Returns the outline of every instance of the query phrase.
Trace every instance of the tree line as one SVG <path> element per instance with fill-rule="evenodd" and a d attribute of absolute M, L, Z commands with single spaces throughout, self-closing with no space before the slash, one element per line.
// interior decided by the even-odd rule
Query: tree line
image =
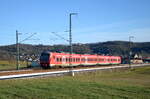
<path fill-rule="evenodd" d="M 85 44 L 73 44 L 73 53 L 80 54 L 91 54 L 108 55 L 115 55 L 124 57 L 128 57 L 129 53 L 129 42 L 125 41 L 110 41 L 106 42 L 91 43 Z M 32 58 L 34 57 L 39 58 L 40 54 L 44 51 L 59 52 L 64 52 L 69 53 L 70 49 L 69 45 L 43 45 L 41 44 L 37 45 L 23 44 L 19 44 L 20 46 L 20 56 L 22 59 L 25 58 L 29 57 Z M 140 42 L 142 43 L 136 42 L 132 42 L 131 44 L 131 48 L 132 54 L 138 54 L 144 57 L 150 57 L 150 42 Z M 13 45 L 1 46 L 0 47 L 0 60 L 15 60 L 16 58 L 16 46 L 14 43 Z"/>

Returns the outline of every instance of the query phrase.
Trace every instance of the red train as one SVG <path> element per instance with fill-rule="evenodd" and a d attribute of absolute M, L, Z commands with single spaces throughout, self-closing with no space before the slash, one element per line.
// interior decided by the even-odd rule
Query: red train
<path fill-rule="evenodd" d="M 72 66 L 86 65 L 90 66 L 89 65 L 93 66 L 91 65 L 103 65 L 116 64 L 120 64 L 121 62 L 121 57 L 119 56 L 107 56 L 97 55 L 81 54 L 72 54 L 70 58 L 70 54 L 66 53 L 62 53 L 50 52 L 49 51 L 41 53 L 40 60 L 40 65 L 45 68 L 58 66 L 62 67 L 66 66 L 70 66 L 69 65 L 71 62 Z"/>

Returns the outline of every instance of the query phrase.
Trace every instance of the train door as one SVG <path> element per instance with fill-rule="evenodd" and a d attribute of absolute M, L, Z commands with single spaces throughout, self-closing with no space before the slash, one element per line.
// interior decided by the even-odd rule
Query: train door
<path fill-rule="evenodd" d="M 66 57 L 64 56 L 62 56 L 62 64 L 65 64 L 66 62 Z"/>
<path fill-rule="evenodd" d="M 87 61 L 87 57 L 85 57 L 85 64 L 89 63 Z"/>

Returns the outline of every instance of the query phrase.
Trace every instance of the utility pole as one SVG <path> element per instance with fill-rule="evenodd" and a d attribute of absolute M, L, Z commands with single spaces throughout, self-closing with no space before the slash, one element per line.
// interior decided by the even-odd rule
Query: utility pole
<path fill-rule="evenodd" d="M 70 58 L 69 56 L 70 60 L 69 58 L 69 64 L 71 68 L 72 69 L 70 71 L 72 76 L 74 76 L 74 72 L 72 70 L 73 69 L 72 62 L 72 54 L 73 50 L 72 45 L 72 18 L 71 20 L 72 15 L 77 15 L 77 13 L 70 13 L 69 16 L 69 38 L 70 52 Z"/>
<path fill-rule="evenodd" d="M 17 54 L 16 59 L 16 69 L 19 70 L 19 49 L 18 36 L 19 34 L 17 30 L 16 31 L 16 52 L 17 50 L 16 56 Z"/>
<path fill-rule="evenodd" d="M 30 40 L 28 39 L 32 37 L 37 33 L 34 33 L 28 37 L 21 41 L 19 41 L 19 35 L 20 35 L 22 34 L 17 31 L 19 30 L 16 30 L 16 69 L 19 70 L 20 62 L 19 64 L 20 60 L 20 48 L 19 43 L 23 42 L 27 40 Z"/>
<path fill-rule="evenodd" d="M 131 48 L 131 39 L 135 37 L 133 36 L 129 36 L 129 66 L 131 69 L 131 57 L 132 53 Z"/>

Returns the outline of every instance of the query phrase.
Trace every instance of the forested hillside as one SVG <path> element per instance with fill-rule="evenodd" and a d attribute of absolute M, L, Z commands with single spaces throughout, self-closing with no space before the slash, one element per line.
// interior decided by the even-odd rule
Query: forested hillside
<path fill-rule="evenodd" d="M 129 52 L 129 42 L 123 41 L 109 41 L 107 42 L 92 43 L 86 44 L 73 44 L 73 51 L 74 53 L 83 54 L 95 54 L 112 55 L 118 55 L 123 57 L 127 57 Z M 20 44 L 20 58 L 23 60 L 30 59 L 28 58 L 34 59 L 38 59 L 41 52 L 48 50 L 54 52 L 69 52 L 69 46 L 67 45 L 52 45 L 54 46 L 46 45 L 34 45 L 24 44 Z M 142 43 L 131 43 L 131 49 L 133 54 L 139 54 L 143 56 L 144 57 L 150 56 L 150 42 L 144 42 Z M 6 46 L 0 46 L 0 60 L 14 60 L 16 55 L 16 45 L 10 45 Z"/>

